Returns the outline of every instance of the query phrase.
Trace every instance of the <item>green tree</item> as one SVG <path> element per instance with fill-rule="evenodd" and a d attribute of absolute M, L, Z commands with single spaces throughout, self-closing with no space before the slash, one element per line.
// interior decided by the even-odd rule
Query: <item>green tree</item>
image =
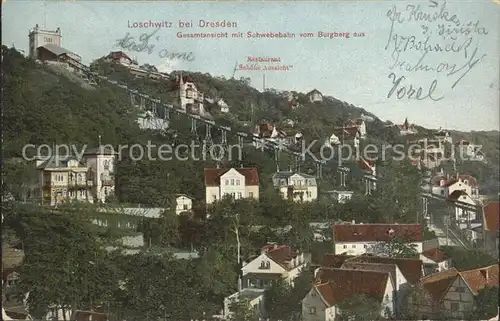
<path fill-rule="evenodd" d="M 443 246 L 439 248 L 450 257 L 453 263 L 453 266 L 459 271 L 464 271 L 492 265 L 498 263 L 498 260 L 493 257 L 482 249 L 475 248 L 473 249 L 465 249 L 461 247 Z"/>
<path fill-rule="evenodd" d="M 229 319 L 231 321 L 258 321 L 259 319 L 258 315 L 255 312 L 250 305 L 250 300 L 247 298 L 242 298 L 238 300 L 233 300 L 230 305 L 229 309 L 231 312 Z"/>
<path fill-rule="evenodd" d="M 410 244 L 412 243 L 405 242 L 404 238 L 395 237 L 389 241 L 381 243 L 381 247 L 382 252 L 390 257 L 399 258 L 414 258 L 418 257 L 418 252 L 415 244 Z"/>
<path fill-rule="evenodd" d="M 43 313 L 50 307 L 54 305 L 73 312 L 77 309 L 88 308 L 93 298 L 100 295 L 98 290 L 103 290 L 97 285 L 102 281 L 96 268 L 97 260 L 102 256 L 101 247 L 94 236 L 92 227 L 85 214 L 86 209 L 68 206 L 56 211 L 51 211 L 36 207 L 18 214 L 16 218 L 17 224 L 16 228 L 24 244 L 25 258 L 22 268 L 20 286 L 25 293 L 29 292 L 28 303 L 29 311 L 37 316 L 39 312 Z"/>
<path fill-rule="evenodd" d="M 338 305 L 339 313 L 336 319 L 338 321 L 344 321 L 381 320 L 385 319 L 381 316 L 381 309 L 379 301 L 369 296 L 363 294 L 359 294 L 345 300 Z"/>
<path fill-rule="evenodd" d="M 473 313 L 471 317 L 472 320 L 487 320 L 494 317 L 498 315 L 499 298 L 498 300 L 499 286 L 487 286 L 480 290 L 478 294 L 475 298 L 476 304 L 476 309 Z"/>
<path fill-rule="evenodd" d="M 284 279 L 281 279 L 274 281 L 272 285 L 265 291 L 264 296 L 264 306 L 267 314 L 272 320 L 285 319 L 291 316 L 293 312 L 294 307 L 290 305 L 289 299 L 291 291 L 291 287 L 288 282 Z"/>

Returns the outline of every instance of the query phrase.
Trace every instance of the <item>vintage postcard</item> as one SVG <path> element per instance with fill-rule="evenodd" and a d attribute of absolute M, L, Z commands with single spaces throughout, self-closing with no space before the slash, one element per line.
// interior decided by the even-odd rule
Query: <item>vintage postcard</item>
<path fill-rule="evenodd" d="M 500 155 L 500 20 L 499 0 L 257 1 L 38 1 L 2 0 L 2 320 L 168 321 L 221 320 L 246 321 L 431 320 L 498 320 Z"/>

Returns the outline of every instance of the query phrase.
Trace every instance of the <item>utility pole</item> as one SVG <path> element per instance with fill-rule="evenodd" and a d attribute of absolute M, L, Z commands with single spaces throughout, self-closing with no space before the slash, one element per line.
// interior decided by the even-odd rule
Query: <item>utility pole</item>
<path fill-rule="evenodd" d="M 241 246 L 239 234 L 239 214 L 236 214 L 235 217 L 234 226 L 234 230 L 233 230 L 236 236 L 237 248 L 237 252 L 238 272 L 238 292 L 241 292 L 242 287 L 241 272 Z"/>

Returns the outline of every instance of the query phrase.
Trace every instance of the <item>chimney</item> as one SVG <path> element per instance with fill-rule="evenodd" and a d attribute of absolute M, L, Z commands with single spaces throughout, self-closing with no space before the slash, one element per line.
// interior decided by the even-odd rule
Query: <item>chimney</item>
<path fill-rule="evenodd" d="M 487 282 L 488 280 L 488 271 L 486 267 L 485 269 L 481 269 L 480 271 L 482 276 L 484 277 Z"/>

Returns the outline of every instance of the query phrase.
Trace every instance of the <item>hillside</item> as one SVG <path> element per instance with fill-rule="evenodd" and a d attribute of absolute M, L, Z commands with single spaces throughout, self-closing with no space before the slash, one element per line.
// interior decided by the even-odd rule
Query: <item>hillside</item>
<path fill-rule="evenodd" d="M 132 107 L 128 94 L 117 87 L 105 84 L 90 90 L 84 88 L 77 82 L 45 66 L 26 60 L 18 51 L 2 47 L 5 78 L 5 89 L 2 101 L 4 107 L 4 158 L 22 157 L 22 146 L 29 144 L 41 145 L 68 144 L 96 146 L 101 134 L 103 144 L 122 145 L 145 144 L 149 141 L 155 144 L 174 143 L 173 137 L 141 130 L 135 120 L 139 111 Z M 375 120 L 367 124 L 368 137 L 362 144 L 374 143 L 378 145 L 404 143 L 403 138 L 397 136 L 394 130 L 386 127 L 382 121 L 365 110 L 328 96 L 319 104 L 311 104 L 304 93 L 295 93 L 302 107 L 297 109 L 291 109 L 282 93 L 269 89 L 262 93 L 249 85 L 247 80 L 226 79 L 205 74 L 188 72 L 200 90 L 210 97 L 222 97 L 231 107 L 231 114 L 218 114 L 216 110 L 211 111 L 217 123 L 225 123 L 250 133 L 256 123 L 267 121 L 286 131 L 302 131 L 307 142 L 320 140 L 313 149 L 317 151 L 336 126 L 342 125 L 346 120 L 370 114 Z M 186 193 L 198 199 L 204 199 L 203 180 L 203 168 L 216 166 L 212 161 L 132 161 L 124 159 L 117 165 L 117 197 L 123 202 L 150 205 L 160 205 L 166 202 L 166 193 Z M 147 94 L 170 102 L 173 98 L 170 81 L 157 82 L 145 79 L 136 79 L 126 70 L 116 70 L 101 61 L 96 61 L 92 68 L 109 77 Z M 498 178 L 496 186 L 491 180 L 498 176 L 498 166 L 491 165 L 498 163 L 498 136 L 479 133 L 470 133 L 471 137 L 484 143 L 486 156 L 491 158 L 488 165 L 473 164 L 470 171 L 478 171 L 479 181 L 487 186 L 485 193 L 493 193 L 498 190 Z M 251 147 L 245 147 L 242 161 L 225 165 L 259 167 L 262 190 L 270 189 L 270 177 L 277 170 L 273 153 L 257 151 Z M 175 141 L 191 141 L 191 121 L 182 117 L 175 120 L 173 128 L 178 135 Z M 336 162 L 330 162 L 324 168 L 320 188 L 330 189 L 336 186 Z M 280 168 L 288 169 L 293 163 L 283 154 L 280 159 Z M 306 173 L 315 174 L 315 165 L 307 162 L 300 167 Z M 351 188 L 362 188 L 359 183 L 351 180 Z M 213 133 L 214 142 L 220 139 L 219 133 Z M 422 129 L 420 137 L 424 137 L 428 130 Z M 294 128 L 290 126 L 288 120 L 295 121 Z M 469 171 L 464 163 L 462 172 Z M 171 73 L 173 78 L 182 71 Z M 235 143 L 235 138 L 227 137 Z"/>

